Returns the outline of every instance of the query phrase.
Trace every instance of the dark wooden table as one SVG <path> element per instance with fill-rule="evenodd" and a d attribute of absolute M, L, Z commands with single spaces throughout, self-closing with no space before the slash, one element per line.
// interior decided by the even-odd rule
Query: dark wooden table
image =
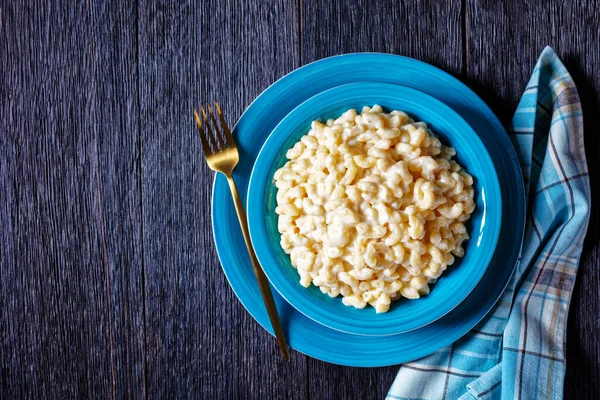
<path fill-rule="evenodd" d="M 214 249 L 209 212 L 213 176 L 204 163 L 191 112 L 192 107 L 217 98 L 232 123 L 264 88 L 285 74 L 306 63 L 340 53 L 364 51 L 388 52 L 414 57 L 440 67 L 464 81 L 490 104 L 504 124 L 508 124 L 540 52 L 547 45 L 554 46 L 576 81 L 583 104 L 587 153 L 594 199 L 598 198 L 600 134 L 600 4 L 596 0 L 504 2 L 474 0 L 421 2 L 300 0 L 296 1 L 96 1 L 76 2 L 0 0 L 0 398 L 89 398 L 324 399 L 383 399 L 398 368 L 359 369 L 329 365 L 294 352 L 291 363 L 281 362 L 276 342 L 248 315 L 227 284 Z M 598 208 L 594 206 L 569 318 L 565 397 L 572 398 L 600 398 L 600 261 Z"/>

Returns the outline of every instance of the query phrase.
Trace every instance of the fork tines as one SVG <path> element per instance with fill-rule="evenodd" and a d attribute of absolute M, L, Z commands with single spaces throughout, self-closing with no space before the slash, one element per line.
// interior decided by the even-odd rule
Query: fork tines
<path fill-rule="evenodd" d="M 212 106 L 209 104 L 207 105 L 208 111 L 208 115 L 206 112 L 204 107 L 201 107 L 201 111 L 203 118 L 203 124 L 196 109 L 194 109 L 194 114 L 201 138 L 204 151 L 207 155 L 228 149 L 235 148 L 235 144 L 229 128 L 222 114 L 219 104 L 215 101 L 215 106 L 220 122 L 220 127 L 214 114 Z"/>

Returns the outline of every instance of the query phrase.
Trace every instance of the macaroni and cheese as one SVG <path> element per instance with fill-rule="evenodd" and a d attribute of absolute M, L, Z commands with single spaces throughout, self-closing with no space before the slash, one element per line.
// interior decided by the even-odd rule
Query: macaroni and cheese
<path fill-rule="evenodd" d="M 288 162 L 274 174 L 277 196 L 278 229 L 281 235 L 281 246 L 299 273 L 301 286 L 308 287 L 311 282 L 331 297 L 342 295 L 343 304 L 363 309 L 368 303 L 379 313 L 388 311 L 391 301 L 402 297 L 416 299 L 429 293 L 429 284 L 434 282 L 455 259 L 464 255 L 463 242 L 470 237 L 464 224 L 475 208 L 472 176 L 451 158 L 456 154 L 455 149 L 443 145 L 423 122 L 416 122 L 402 111 L 383 112 L 381 106 L 363 107 L 360 115 L 352 108 L 336 119 L 325 122 L 313 121 L 309 132 L 287 152 Z"/>

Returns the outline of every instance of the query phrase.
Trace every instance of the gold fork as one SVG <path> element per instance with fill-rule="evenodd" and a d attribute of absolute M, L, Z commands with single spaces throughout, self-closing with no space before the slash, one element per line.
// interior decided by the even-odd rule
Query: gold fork
<path fill-rule="evenodd" d="M 204 125 L 200 119 L 198 112 L 194 109 L 194 115 L 201 139 L 203 151 L 208 165 L 214 171 L 223 173 L 227 178 L 234 202 L 236 211 L 244 239 L 266 308 L 280 348 L 285 360 L 289 362 L 289 354 L 268 280 L 258 261 L 250 239 L 246 214 L 234 181 L 232 177 L 232 173 L 239 160 L 239 154 L 229 128 L 223 116 L 219 105 L 215 101 L 215 106 L 225 138 L 224 139 L 210 104 L 208 108 L 211 124 L 203 106 L 201 109 Z M 212 148 L 208 140 L 212 138 Z"/>

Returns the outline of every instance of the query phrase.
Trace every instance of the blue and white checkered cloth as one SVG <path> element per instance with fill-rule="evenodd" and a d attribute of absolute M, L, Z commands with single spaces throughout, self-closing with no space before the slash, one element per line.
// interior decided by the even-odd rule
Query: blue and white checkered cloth
<path fill-rule="evenodd" d="M 590 188 L 584 148 L 582 111 L 576 88 L 570 75 L 553 50 L 547 47 L 542 53 L 514 116 L 509 133 L 520 159 L 525 181 L 528 204 L 527 223 L 520 263 L 506 291 L 487 317 L 458 342 L 422 359 L 402 365 L 388 395 L 387 400 L 427 399 L 562 399 L 565 370 L 566 325 L 570 301 L 589 218 Z"/>

